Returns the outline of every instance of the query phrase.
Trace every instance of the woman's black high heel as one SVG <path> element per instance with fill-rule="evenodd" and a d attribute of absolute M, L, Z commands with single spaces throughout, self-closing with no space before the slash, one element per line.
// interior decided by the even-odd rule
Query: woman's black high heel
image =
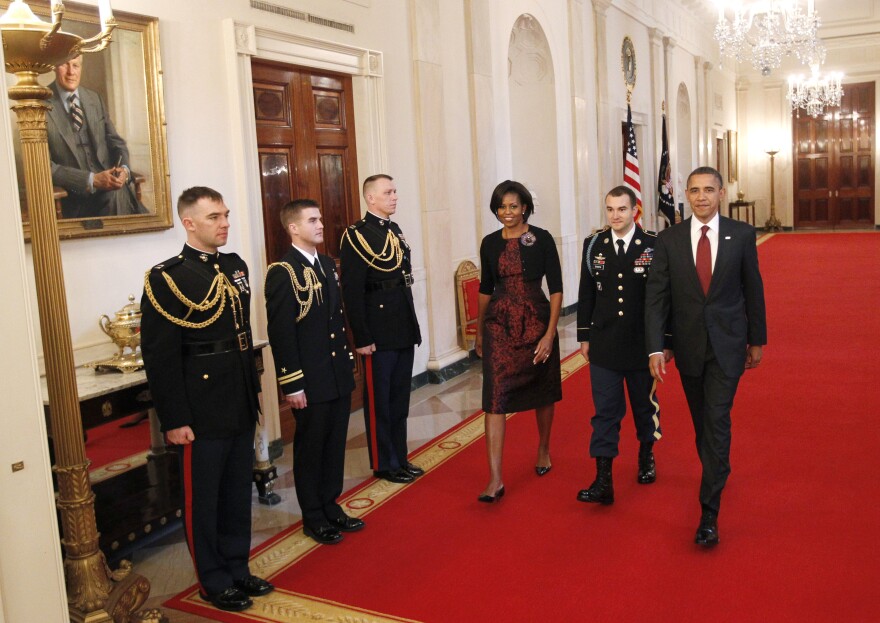
<path fill-rule="evenodd" d="M 478 498 L 479 502 L 489 503 L 493 503 L 501 499 L 505 492 L 505 488 L 503 484 L 496 492 L 494 496 L 486 495 L 488 494 L 481 494 Z"/>

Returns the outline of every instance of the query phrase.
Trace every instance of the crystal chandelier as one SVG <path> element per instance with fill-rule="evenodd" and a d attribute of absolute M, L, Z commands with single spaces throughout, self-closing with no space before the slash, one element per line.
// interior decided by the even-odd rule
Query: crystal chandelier
<path fill-rule="evenodd" d="M 784 56 L 795 55 L 803 64 L 812 58 L 824 57 L 824 47 L 817 35 L 820 20 L 814 8 L 814 0 L 806 0 L 806 8 L 802 8 L 802 0 L 757 0 L 747 7 L 737 6 L 730 21 L 726 18 L 723 0 L 718 0 L 718 21 L 715 28 L 714 35 L 719 44 L 721 55 L 732 57 L 741 62 L 749 62 L 765 76 L 780 65 Z"/>
<path fill-rule="evenodd" d="M 819 63 L 812 63 L 811 68 L 811 76 L 805 80 L 803 76 L 790 76 L 788 83 L 788 97 L 793 111 L 803 109 L 814 118 L 822 114 L 825 107 L 839 107 L 844 92 L 841 83 L 843 76 L 840 72 L 833 72 L 825 76 L 819 76 Z"/>

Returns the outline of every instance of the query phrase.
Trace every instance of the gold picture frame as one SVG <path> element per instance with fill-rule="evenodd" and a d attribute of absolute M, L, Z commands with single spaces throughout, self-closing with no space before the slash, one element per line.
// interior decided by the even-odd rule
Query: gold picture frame
<path fill-rule="evenodd" d="M 738 156 L 737 131 L 733 130 L 727 130 L 728 173 L 728 182 L 738 182 Z"/>
<path fill-rule="evenodd" d="M 59 237 L 64 239 L 116 235 L 172 228 L 172 220 L 162 77 L 158 35 L 158 18 L 113 11 L 118 24 L 108 49 L 83 56 L 80 89 L 84 88 L 99 97 L 105 113 L 128 152 L 130 184 L 126 186 L 132 213 L 108 216 L 72 216 L 68 201 L 72 194 L 53 180 Z M 66 1 L 61 30 L 87 37 L 101 31 L 97 7 Z M 26 240 L 30 240 L 30 228 L 17 124 L 14 115 L 10 113 L 16 156 L 17 174 L 21 200 L 23 231 Z M 36 14 L 49 21 L 50 7 L 48 2 L 32 0 L 28 3 Z M 55 79 L 55 73 L 40 75 L 40 83 L 49 86 Z M 80 206 L 96 194 L 79 194 Z M 54 162 L 65 156 L 53 154 L 50 137 L 50 160 Z M 11 2 L 7 0 L 0 0 L 3 12 Z M 50 119 L 47 125 L 50 133 L 54 131 L 54 122 Z M 15 80 L 8 74 L 7 84 Z"/>

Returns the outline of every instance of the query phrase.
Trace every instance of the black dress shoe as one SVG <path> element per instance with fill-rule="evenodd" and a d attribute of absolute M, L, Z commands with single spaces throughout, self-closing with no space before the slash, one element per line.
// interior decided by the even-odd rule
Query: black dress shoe
<path fill-rule="evenodd" d="M 540 477 L 545 475 L 551 471 L 552 467 L 552 465 L 550 466 L 535 466 L 535 473 Z"/>
<path fill-rule="evenodd" d="M 363 520 L 345 515 L 341 515 L 343 516 L 335 518 L 329 520 L 332 526 L 337 529 L 344 532 L 353 532 L 361 530 L 365 527 L 365 523 Z"/>
<path fill-rule="evenodd" d="M 254 597 L 266 595 L 275 589 L 274 585 L 263 579 L 253 575 L 250 575 L 246 577 L 235 581 L 233 586 L 250 597 Z"/>
<path fill-rule="evenodd" d="M 328 525 L 323 525 L 313 528 L 306 526 L 303 527 L 303 531 L 305 535 L 322 544 L 334 544 L 338 543 L 343 539 L 343 535 L 335 527 Z"/>
<path fill-rule="evenodd" d="M 243 592 L 237 588 L 233 587 L 229 587 L 221 593 L 213 595 L 207 595 L 200 593 L 200 597 L 204 600 L 209 602 L 217 608 L 221 610 L 237 612 L 244 610 L 253 605 L 252 600 Z"/>
<path fill-rule="evenodd" d="M 719 542 L 719 537 L 717 523 L 717 513 L 710 511 L 704 511 L 702 515 L 700 523 L 695 536 L 695 543 L 704 547 L 709 548 L 716 546 Z"/>
<path fill-rule="evenodd" d="M 489 503 L 493 503 L 499 500 L 503 497 L 505 491 L 504 484 L 496 491 L 495 495 L 490 496 L 486 494 L 481 494 L 478 498 L 478 502 Z"/>
<path fill-rule="evenodd" d="M 418 477 L 424 475 L 424 470 L 418 466 L 410 462 L 406 462 L 401 469 L 406 472 L 415 477 Z"/>
<path fill-rule="evenodd" d="M 401 468 L 393 471 L 389 470 L 375 471 L 373 473 L 375 477 L 383 479 L 393 483 L 406 484 L 413 482 L 415 480 L 415 476 Z"/>

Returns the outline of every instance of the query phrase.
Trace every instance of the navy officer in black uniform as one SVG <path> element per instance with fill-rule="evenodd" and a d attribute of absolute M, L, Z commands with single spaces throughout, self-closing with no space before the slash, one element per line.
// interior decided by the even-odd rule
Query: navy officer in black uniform
<path fill-rule="evenodd" d="M 649 371 L 645 347 L 645 287 L 651 264 L 656 234 L 644 230 L 635 222 L 636 196 L 630 188 L 618 185 L 605 196 L 606 217 L 610 226 L 587 238 L 584 243 L 577 311 L 577 337 L 582 355 L 591 364 L 590 375 L 595 414 L 591 419 L 590 455 L 596 459 L 597 475 L 590 487 L 579 492 L 577 498 L 586 503 L 613 504 L 612 461 L 617 456 L 621 421 L 626 411 L 624 388 L 625 381 L 640 445 L 637 483 L 652 484 L 657 477 L 652 444 L 661 438 L 659 418 L 660 410 L 655 394 L 656 385 Z"/>
<path fill-rule="evenodd" d="M 251 531 L 251 495 L 255 424 L 258 418 L 260 385 L 254 357 L 249 320 L 250 288 L 246 263 L 235 253 L 219 253 L 218 248 L 226 244 L 229 230 L 228 210 L 221 195 L 208 187 L 196 187 L 183 191 L 178 201 L 178 212 L 188 240 L 180 254 L 156 266 L 146 274 L 142 302 L 141 345 L 149 386 L 163 432 L 180 453 L 184 495 L 184 528 L 202 597 L 223 610 L 240 611 L 252 605 L 251 597 L 265 595 L 275 587 L 250 573 L 248 565 Z"/>
<path fill-rule="evenodd" d="M 292 245 L 281 261 L 269 265 L 265 287 L 269 339 L 272 349 L 278 381 L 296 421 L 293 449 L 294 478 L 297 498 L 301 507 L 305 534 L 322 543 L 338 543 L 342 538 L 341 531 L 351 532 L 362 529 L 365 524 L 361 519 L 347 516 L 337 502 L 343 486 L 345 449 L 351 404 L 351 393 L 355 386 L 353 372 L 354 356 L 348 346 L 339 284 L 334 260 L 318 252 L 317 247 L 324 242 L 321 214 L 318 204 L 311 199 L 297 199 L 285 205 L 280 212 L 281 221 L 290 237 Z"/>
<path fill-rule="evenodd" d="M 390 220 L 397 207 L 397 190 L 392 178 L 384 173 L 366 178 L 363 185 L 363 193 L 368 210 L 364 218 L 346 229 L 341 242 L 340 251 L 343 296 L 357 352 L 363 356 L 365 373 L 364 411 L 371 465 L 375 476 L 397 483 L 409 483 L 425 472 L 407 460 L 407 422 L 415 344 L 422 343 L 411 290 L 413 284 L 410 249 L 399 226 Z"/>

